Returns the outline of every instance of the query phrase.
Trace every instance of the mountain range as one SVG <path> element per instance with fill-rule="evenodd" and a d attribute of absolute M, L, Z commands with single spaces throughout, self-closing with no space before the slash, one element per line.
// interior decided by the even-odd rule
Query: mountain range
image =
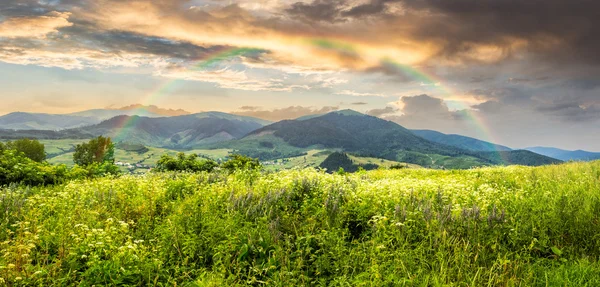
<path fill-rule="evenodd" d="M 147 106 L 136 104 L 116 109 L 107 108 L 105 109 L 94 109 L 67 114 L 53 114 L 37 113 L 15 112 L 0 116 L 0 129 L 9 130 L 59 130 L 70 129 L 97 124 L 103 121 L 114 117 L 123 115 L 132 116 L 136 115 L 146 117 L 165 117 L 187 115 L 191 113 L 181 110 L 163 109 L 153 105 Z"/>
<path fill-rule="evenodd" d="M 267 160 L 299 156 L 310 150 L 323 150 L 342 151 L 359 156 L 380 158 L 438 168 L 467 168 L 478 166 L 504 164 L 538 165 L 557 163 L 561 160 L 526 150 L 513 150 L 507 147 L 459 135 L 450 135 L 428 130 L 409 130 L 396 123 L 350 110 L 345 110 L 293 120 L 286 120 L 274 123 L 261 119 L 218 112 L 208 112 L 192 114 L 179 110 L 163 110 L 135 105 L 125 109 L 106 109 L 92 110 L 66 115 L 50 115 L 15 113 L 0 117 L 0 138 L 15 138 L 30 137 L 47 139 L 72 138 L 90 138 L 101 135 L 110 136 L 116 142 L 134 143 L 149 146 L 180 150 L 199 149 L 226 149 Z M 10 118 L 33 119 L 37 121 L 9 121 Z M 165 116 L 160 113 L 178 114 L 174 116 Z M 53 127 L 44 131 L 37 127 Z M 2 125 L 9 122 L 13 125 Z"/>
<path fill-rule="evenodd" d="M 591 152 L 580 150 L 570 151 L 556 148 L 546 147 L 531 147 L 525 149 L 542 155 L 554 158 L 564 161 L 574 160 L 575 161 L 583 161 L 600 160 L 600 152 Z"/>

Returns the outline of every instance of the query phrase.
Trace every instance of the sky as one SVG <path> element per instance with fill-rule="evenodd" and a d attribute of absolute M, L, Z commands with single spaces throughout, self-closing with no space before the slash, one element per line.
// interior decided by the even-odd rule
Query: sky
<path fill-rule="evenodd" d="M 543 146 L 600 151 L 600 19 L 600 2 L 595 0 L 374 0 L 255 1 L 229 0 L 1 0 L 0 8 L 0 114 L 14 112 L 69 113 L 88 109 L 142 104 L 196 112 L 214 110 L 264 118 L 275 121 L 343 109 L 352 109 L 398 123 L 410 129 L 428 129 L 471 136 L 516 148 Z"/>

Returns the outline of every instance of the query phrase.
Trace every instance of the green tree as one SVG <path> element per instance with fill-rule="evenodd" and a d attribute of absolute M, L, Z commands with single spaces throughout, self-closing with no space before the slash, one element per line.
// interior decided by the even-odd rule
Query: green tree
<path fill-rule="evenodd" d="M 87 143 L 78 144 L 75 148 L 75 152 L 73 156 L 73 161 L 78 165 L 83 166 L 87 166 L 94 163 L 114 163 L 114 145 L 109 137 L 100 136 L 91 140 Z"/>
<path fill-rule="evenodd" d="M 45 146 L 36 140 L 24 139 L 19 139 L 19 140 L 7 142 L 5 149 L 11 150 L 15 150 L 24 154 L 28 158 L 36 162 L 41 162 L 46 159 Z"/>
<path fill-rule="evenodd" d="M 227 156 L 230 158 L 220 166 L 223 168 L 231 172 L 242 169 L 261 169 L 262 167 L 258 159 L 253 158 L 246 156 L 238 154 L 234 154 Z"/>
<path fill-rule="evenodd" d="M 199 158 L 197 154 L 191 154 L 187 156 L 183 153 L 179 153 L 177 157 L 173 157 L 167 154 L 162 155 L 156 166 L 156 170 L 161 172 L 168 171 L 176 171 L 199 172 L 205 171 L 209 172 L 215 169 L 218 165 L 215 161 L 208 159 L 203 159 Z"/>

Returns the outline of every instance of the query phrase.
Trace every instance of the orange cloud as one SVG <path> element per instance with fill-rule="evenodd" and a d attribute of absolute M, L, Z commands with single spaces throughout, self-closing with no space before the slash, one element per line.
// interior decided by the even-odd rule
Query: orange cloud
<path fill-rule="evenodd" d="M 67 12 L 51 12 L 43 16 L 20 17 L 10 18 L 1 23 L 0 24 L 0 37 L 15 38 L 45 38 L 47 34 L 57 32 L 60 28 L 72 26 L 68 19 L 71 13 Z"/>

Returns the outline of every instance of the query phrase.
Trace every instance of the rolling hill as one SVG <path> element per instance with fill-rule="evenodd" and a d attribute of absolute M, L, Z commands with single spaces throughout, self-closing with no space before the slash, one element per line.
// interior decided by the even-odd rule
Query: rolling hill
<path fill-rule="evenodd" d="M 596 160 L 600 159 L 600 152 L 591 152 L 587 151 L 579 150 L 572 151 L 548 147 L 530 147 L 525 150 L 528 150 L 546 156 L 564 161 L 574 160 L 577 161 L 587 161 Z"/>
<path fill-rule="evenodd" d="M 296 120 L 286 120 L 269 125 L 256 130 L 239 140 L 222 143 L 227 147 L 247 154 L 265 159 L 271 159 L 311 149 L 333 149 L 363 156 L 369 156 L 416 164 L 428 167 L 459 168 L 469 168 L 475 166 L 505 164 L 540 165 L 554 163 L 560 161 L 530 152 L 505 150 L 501 152 L 476 151 L 444 144 L 428 140 L 395 123 L 349 110 L 343 110 L 329 113 L 321 116 Z"/>
<path fill-rule="evenodd" d="M 0 116 L 0 129 L 11 130 L 60 130 L 80 127 L 97 123 L 99 121 L 92 117 L 84 116 L 62 115 L 58 115 L 38 113 L 33 113 L 16 112 Z"/>
<path fill-rule="evenodd" d="M 16 112 L 0 116 L 0 129 L 9 130 L 59 130 L 72 129 L 97 124 L 103 121 L 114 117 L 123 115 L 132 116 L 155 117 L 178 116 L 190 114 L 182 110 L 163 109 L 155 106 L 145 106 L 137 104 L 117 109 L 95 109 L 67 114 L 50 114 L 38 113 Z"/>
<path fill-rule="evenodd" d="M 431 141 L 448 145 L 456 147 L 463 149 L 475 151 L 509 151 L 513 149 L 505 146 L 495 144 L 488 142 L 465 136 L 454 134 L 446 134 L 439 132 L 431 130 L 410 130 L 416 135 Z"/>
<path fill-rule="evenodd" d="M 136 116 L 118 116 L 95 125 L 76 130 L 95 136 L 103 135 L 112 137 L 114 141 L 119 142 L 137 143 L 150 146 L 179 149 L 186 149 L 208 144 L 226 141 L 239 138 L 254 130 L 260 128 L 268 122 L 263 120 L 217 112 L 202 113 L 180 116 L 155 118 Z"/>

